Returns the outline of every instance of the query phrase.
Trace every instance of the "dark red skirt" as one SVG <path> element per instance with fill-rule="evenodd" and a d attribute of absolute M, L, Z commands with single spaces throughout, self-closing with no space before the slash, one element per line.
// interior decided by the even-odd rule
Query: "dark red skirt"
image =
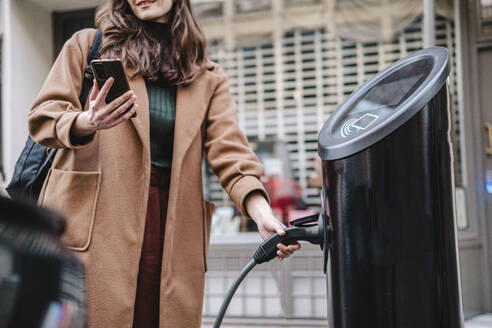
<path fill-rule="evenodd" d="M 170 170 L 160 169 L 152 166 L 151 172 L 151 176 L 148 205 L 146 217 L 145 228 L 137 285 L 136 298 L 134 312 L 134 328 L 159 328 L 159 309 L 160 289 L 162 258 L 166 217 L 168 204 L 170 177 Z"/>

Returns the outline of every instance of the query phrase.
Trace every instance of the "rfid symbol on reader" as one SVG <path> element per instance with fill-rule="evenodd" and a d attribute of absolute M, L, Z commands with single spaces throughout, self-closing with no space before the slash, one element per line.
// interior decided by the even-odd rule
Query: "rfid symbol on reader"
<path fill-rule="evenodd" d="M 343 139 L 344 138 L 345 138 L 356 132 L 358 132 L 362 130 L 364 130 L 372 124 L 379 116 L 372 114 L 367 113 L 365 114 L 359 118 L 353 118 L 348 120 L 342 125 L 340 133 Z"/>

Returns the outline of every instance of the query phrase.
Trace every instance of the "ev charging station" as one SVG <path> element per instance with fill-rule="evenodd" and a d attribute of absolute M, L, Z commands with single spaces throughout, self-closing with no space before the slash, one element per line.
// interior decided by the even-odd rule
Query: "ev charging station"
<path fill-rule="evenodd" d="M 329 262 L 327 275 L 329 328 L 458 328 L 464 326 L 461 299 L 454 200 L 453 155 L 450 140 L 450 125 L 447 80 L 449 72 L 449 54 L 445 48 L 435 47 L 419 51 L 393 64 L 372 78 L 353 93 L 336 111 L 324 125 L 319 136 L 319 154 L 322 160 L 324 212 L 330 227 Z"/>
<path fill-rule="evenodd" d="M 449 72 L 449 53 L 444 47 L 434 47 L 419 51 L 394 63 L 358 88 L 330 117 L 321 130 L 317 147 L 322 161 L 323 186 L 321 195 L 322 209 L 321 214 L 295 220 L 292 227 L 287 228 L 285 236 L 273 235 L 262 243 L 249 263 L 234 282 L 218 314 L 214 328 L 219 327 L 231 298 L 243 279 L 254 266 L 275 258 L 278 243 L 291 243 L 301 239 L 320 246 L 324 253 L 324 266 L 327 284 L 329 328 L 464 328 L 459 274 L 454 192 L 453 158 L 450 137 L 450 119 L 447 83 Z"/>

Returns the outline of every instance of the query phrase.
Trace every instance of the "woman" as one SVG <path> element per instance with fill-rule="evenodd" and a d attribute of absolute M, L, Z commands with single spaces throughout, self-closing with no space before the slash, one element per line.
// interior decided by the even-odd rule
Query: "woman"
<path fill-rule="evenodd" d="M 95 29 L 82 30 L 68 40 L 55 63 L 29 115 L 30 135 L 39 143 L 59 149 L 40 196 L 39 203 L 62 211 L 68 218 L 67 229 L 62 241 L 80 256 L 86 264 L 90 327 L 200 327 L 210 223 L 214 205 L 204 200 L 202 189 L 202 158 L 204 153 L 210 166 L 231 198 L 242 212 L 255 220 L 263 239 L 275 232 L 283 234 L 283 227 L 273 215 L 266 199 L 266 194 L 259 179 L 262 167 L 237 126 L 235 105 L 229 92 L 227 78 L 218 65 L 206 60 L 204 38 L 191 11 L 190 0 L 112 0 L 98 11 L 96 21 L 103 34 L 100 52 L 102 57 L 120 57 L 124 64 L 131 90 L 107 105 L 104 101 L 113 81 L 109 80 L 99 89 L 95 82 L 84 112 L 78 100 L 88 53 L 95 37 Z M 279 245 L 278 256 L 283 259 L 300 247 L 296 245 Z"/>

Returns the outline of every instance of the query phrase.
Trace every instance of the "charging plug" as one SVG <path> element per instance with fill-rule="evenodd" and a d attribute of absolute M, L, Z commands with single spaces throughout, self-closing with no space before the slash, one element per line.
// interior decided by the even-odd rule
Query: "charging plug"
<path fill-rule="evenodd" d="M 301 240 L 307 241 L 313 244 L 320 244 L 322 239 L 319 232 L 318 226 L 314 226 L 306 228 L 298 227 L 290 227 L 285 230 L 285 235 L 281 236 L 276 233 L 271 236 L 264 241 L 263 242 L 254 253 L 253 257 L 256 264 L 260 264 L 269 261 L 273 259 L 277 256 L 277 246 L 280 242 L 285 245 L 289 245 Z"/>

